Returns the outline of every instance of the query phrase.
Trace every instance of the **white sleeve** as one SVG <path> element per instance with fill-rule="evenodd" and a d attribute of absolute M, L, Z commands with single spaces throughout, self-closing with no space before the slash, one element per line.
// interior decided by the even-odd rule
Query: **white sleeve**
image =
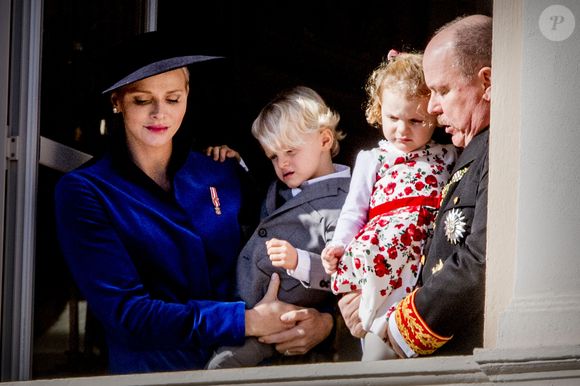
<path fill-rule="evenodd" d="M 361 228 L 365 225 L 368 220 L 368 211 L 376 174 L 380 165 L 376 156 L 374 156 L 374 151 L 362 151 L 358 154 L 353 171 L 348 195 L 342 208 L 332 241 L 328 244 L 347 246 Z"/>
<path fill-rule="evenodd" d="M 302 284 L 307 283 L 306 287 L 308 288 L 310 286 L 308 285 L 310 278 L 310 256 L 308 252 L 297 248 L 297 267 L 293 270 L 287 270 L 287 273 L 292 277 L 302 282 Z"/>
<path fill-rule="evenodd" d="M 413 358 L 419 356 L 407 343 L 401 334 L 397 326 L 394 315 L 391 315 L 388 322 L 388 328 L 392 336 L 395 341 L 399 346 L 406 356 L 408 358 Z"/>

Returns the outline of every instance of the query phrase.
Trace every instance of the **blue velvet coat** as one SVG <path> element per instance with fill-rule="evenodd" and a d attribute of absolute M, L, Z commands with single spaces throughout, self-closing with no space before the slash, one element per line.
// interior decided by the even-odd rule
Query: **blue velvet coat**
<path fill-rule="evenodd" d="M 110 370 L 114 373 L 165 371 L 203 368 L 214 346 L 243 344 L 245 330 L 243 302 L 233 302 L 235 266 L 240 244 L 238 217 L 241 201 L 239 180 L 234 162 L 218 163 L 199 153 L 189 153 L 184 163 L 175 172 L 172 192 L 165 192 L 131 162 L 118 162 L 112 155 L 65 175 L 58 183 L 56 191 L 57 228 L 62 250 L 75 280 L 93 312 L 104 326 L 108 341 Z M 217 215 L 209 186 L 216 187 L 221 213 Z"/>

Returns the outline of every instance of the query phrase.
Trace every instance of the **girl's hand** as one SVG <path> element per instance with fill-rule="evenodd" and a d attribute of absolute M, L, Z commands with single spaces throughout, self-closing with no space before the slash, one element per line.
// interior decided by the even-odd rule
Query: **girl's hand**
<path fill-rule="evenodd" d="M 297 266 L 298 260 L 298 255 L 296 250 L 288 241 L 272 238 L 266 242 L 267 252 L 271 261 L 273 266 L 278 267 L 284 268 L 288 270 L 295 270 Z"/>
<path fill-rule="evenodd" d="M 344 247 L 340 246 L 332 246 L 332 245 L 324 248 L 321 254 L 322 262 L 324 268 L 326 273 L 330 275 L 336 272 L 339 259 L 341 258 L 344 253 Z"/>
<path fill-rule="evenodd" d="M 273 274 L 266 293 L 260 302 L 255 305 L 254 308 L 245 311 L 245 336 L 263 336 L 272 334 L 292 328 L 297 323 L 293 320 L 289 321 L 282 320 L 281 316 L 287 312 L 299 309 L 297 306 L 282 302 L 277 299 L 277 295 L 280 284 L 280 279 L 277 273 Z"/>
<path fill-rule="evenodd" d="M 230 148 L 226 145 L 219 145 L 217 146 L 211 146 L 206 149 L 206 155 L 212 157 L 214 161 L 218 161 L 222 162 L 229 158 L 235 158 L 239 162 L 241 158 L 238 152 Z"/>

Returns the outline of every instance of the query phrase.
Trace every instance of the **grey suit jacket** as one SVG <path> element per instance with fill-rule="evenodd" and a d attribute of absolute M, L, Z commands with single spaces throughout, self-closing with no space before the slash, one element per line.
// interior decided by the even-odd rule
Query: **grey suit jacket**
<path fill-rule="evenodd" d="M 281 283 L 278 298 L 282 301 L 301 306 L 330 311 L 336 300 L 329 287 L 330 277 L 324 271 L 320 258 L 320 254 L 326 243 L 332 239 L 338 218 L 349 188 L 350 178 L 331 178 L 307 186 L 297 195 L 284 203 L 280 207 L 276 207 L 278 191 L 282 185 L 278 180 L 270 186 L 264 205 L 265 215 L 256 229 L 240 253 L 237 264 L 237 286 L 238 294 L 246 303 L 248 308 L 252 308 L 265 294 L 272 274 L 276 272 L 280 275 Z M 285 269 L 273 267 L 266 252 L 265 242 L 272 238 L 286 240 L 296 248 L 309 252 L 311 265 L 310 279 L 309 283 L 303 283 L 287 274 Z"/>

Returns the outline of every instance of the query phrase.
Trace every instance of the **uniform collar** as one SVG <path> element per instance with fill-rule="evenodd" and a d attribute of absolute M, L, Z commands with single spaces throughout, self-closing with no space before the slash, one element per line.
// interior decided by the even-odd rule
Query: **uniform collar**
<path fill-rule="evenodd" d="M 460 169 L 474 161 L 475 159 L 479 158 L 483 149 L 487 149 L 489 140 L 489 126 L 478 133 L 469 143 L 463 150 L 458 160 L 455 165 L 453 172 L 454 172 Z"/>

